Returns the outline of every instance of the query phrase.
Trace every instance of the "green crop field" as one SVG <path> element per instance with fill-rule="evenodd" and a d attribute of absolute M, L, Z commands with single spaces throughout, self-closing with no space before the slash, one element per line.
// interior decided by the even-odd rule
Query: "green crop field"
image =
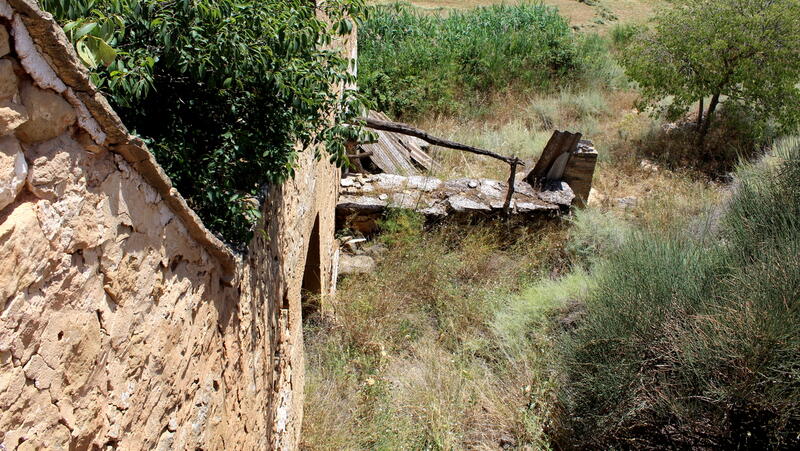
<path fill-rule="evenodd" d="M 544 0 L 539 3 L 556 7 L 561 15 L 568 19 L 572 26 L 597 28 L 601 31 L 616 22 L 625 23 L 638 23 L 647 20 L 660 5 L 664 4 L 663 0 Z M 432 12 L 446 12 L 453 9 L 466 9 L 495 4 L 517 4 L 526 2 L 518 0 L 413 0 L 408 2 L 422 9 Z M 395 0 L 370 0 L 370 4 L 388 4 L 395 3 Z M 616 16 L 617 20 L 609 19 Z"/>

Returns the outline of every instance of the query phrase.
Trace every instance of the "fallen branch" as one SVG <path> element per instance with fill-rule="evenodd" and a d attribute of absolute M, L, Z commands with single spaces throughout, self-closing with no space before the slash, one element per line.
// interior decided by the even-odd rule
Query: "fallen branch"
<path fill-rule="evenodd" d="M 369 128 L 412 136 L 419 138 L 433 145 L 459 150 L 490 157 L 506 162 L 507 164 L 516 166 L 520 165 L 524 166 L 524 162 L 516 157 L 510 157 L 501 155 L 491 151 L 474 147 L 433 136 L 424 131 L 403 123 L 392 122 L 363 117 L 358 117 L 357 121 L 362 122 Z"/>

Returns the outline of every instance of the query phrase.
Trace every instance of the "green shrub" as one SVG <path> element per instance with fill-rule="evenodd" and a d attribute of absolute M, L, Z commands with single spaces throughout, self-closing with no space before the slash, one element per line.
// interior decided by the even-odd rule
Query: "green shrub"
<path fill-rule="evenodd" d="M 606 448 L 611 447 L 658 448 L 663 447 L 796 448 L 800 442 L 800 350 L 800 193 L 800 141 L 791 138 L 778 144 L 774 164 L 740 171 L 741 179 L 716 236 L 700 242 L 682 232 L 667 236 L 646 233 L 626 242 L 625 246 L 599 267 L 596 287 L 591 293 L 586 320 L 574 333 L 559 338 L 563 381 L 558 399 L 562 410 L 554 437 L 566 446 Z"/>
<path fill-rule="evenodd" d="M 427 112 L 449 112 L 458 110 L 459 102 L 467 100 L 478 94 L 508 88 L 514 84 L 528 87 L 549 86 L 552 80 L 567 77 L 576 66 L 576 49 L 572 33 L 567 23 L 554 8 L 526 3 L 512 6 L 499 5 L 452 12 L 446 16 L 423 14 L 406 4 L 371 7 L 369 19 L 360 30 L 359 85 L 380 109 L 397 116 L 412 116 Z"/>
<path fill-rule="evenodd" d="M 606 87 L 614 89 L 623 89 L 629 87 L 629 82 L 624 70 L 613 55 L 607 39 L 595 33 L 578 35 L 577 40 L 577 47 L 578 63 L 576 71 L 576 75 L 583 85 L 593 87 Z"/>
<path fill-rule="evenodd" d="M 265 183 L 280 183 L 292 174 L 299 144 L 305 147 L 323 144 L 333 160 L 344 160 L 344 142 L 359 131 L 344 124 L 361 111 L 359 95 L 348 89 L 343 95 L 335 88 L 354 81 L 348 70 L 349 61 L 328 46 L 336 36 L 348 33 L 360 19 L 363 0 L 336 0 L 324 2 L 321 7 L 331 22 L 323 22 L 313 1 L 185 0 L 166 2 L 159 0 L 41 0 L 44 7 L 63 23 L 82 60 L 93 69 L 94 84 L 106 92 L 127 126 L 144 138 L 172 181 L 207 225 L 235 245 L 248 241 L 259 210 L 253 201 Z"/>
<path fill-rule="evenodd" d="M 530 336 L 534 331 L 541 330 L 554 310 L 565 307 L 571 302 L 580 302 L 584 300 L 591 286 L 591 277 L 583 270 L 578 268 L 558 280 L 544 279 L 536 282 L 517 295 L 510 297 L 509 301 L 496 311 L 490 325 L 493 333 L 499 338 L 499 344 L 509 352 L 518 353 L 530 352 L 528 348 L 531 344 Z"/>
<path fill-rule="evenodd" d="M 622 49 L 627 45 L 638 35 L 642 32 L 642 26 L 631 24 L 615 24 L 610 30 L 611 42 L 616 49 Z"/>
<path fill-rule="evenodd" d="M 587 265 L 597 259 L 602 258 L 620 249 L 633 231 L 631 225 L 609 212 L 605 212 L 591 208 L 575 210 L 569 233 L 569 240 L 565 247 L 578 264 Z"/>

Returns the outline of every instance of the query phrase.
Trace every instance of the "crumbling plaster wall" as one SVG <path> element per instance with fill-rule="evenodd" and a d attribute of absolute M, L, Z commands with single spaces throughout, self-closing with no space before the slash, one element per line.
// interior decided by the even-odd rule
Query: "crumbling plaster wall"
<path fill-rule="evenodd" d="M 296 179 L 269 191 L 260 229 L 244 256 L 237 256 L 205 229 L 141 142 L 130 135 L 89 79 L 60 28 L 30 0 L 0 0 L 0 443 L 7 449 L 294 449 L 300 440 L 303 373 L 300 292 L 311 229 L 319 220 L 321 295 L 331 290 L 334 216 L 338 182 L 338 169 L 308 151 L 301 152 Z"/>

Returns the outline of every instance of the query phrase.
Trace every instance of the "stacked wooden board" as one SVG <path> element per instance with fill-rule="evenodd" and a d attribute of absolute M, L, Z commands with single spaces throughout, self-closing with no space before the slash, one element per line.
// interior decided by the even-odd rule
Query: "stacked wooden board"
<path fill-rule="evenodd" d="M 358 159 L 368 158 L 373 165 L 382 172 L 391 174 L 406 175 L 418 175 L 424 172 L 428 172 L 439 165 L 424 151 L 429 145 L 421 139 L 392 132 L 382 131 L 374 131 L 378 138 L 376 142 L 359 145 L 360 152 L 369 155 Z M 386 115 L 380 112 L 370 111 L 369 117 L 380 120 L 391 121 Z"/>

